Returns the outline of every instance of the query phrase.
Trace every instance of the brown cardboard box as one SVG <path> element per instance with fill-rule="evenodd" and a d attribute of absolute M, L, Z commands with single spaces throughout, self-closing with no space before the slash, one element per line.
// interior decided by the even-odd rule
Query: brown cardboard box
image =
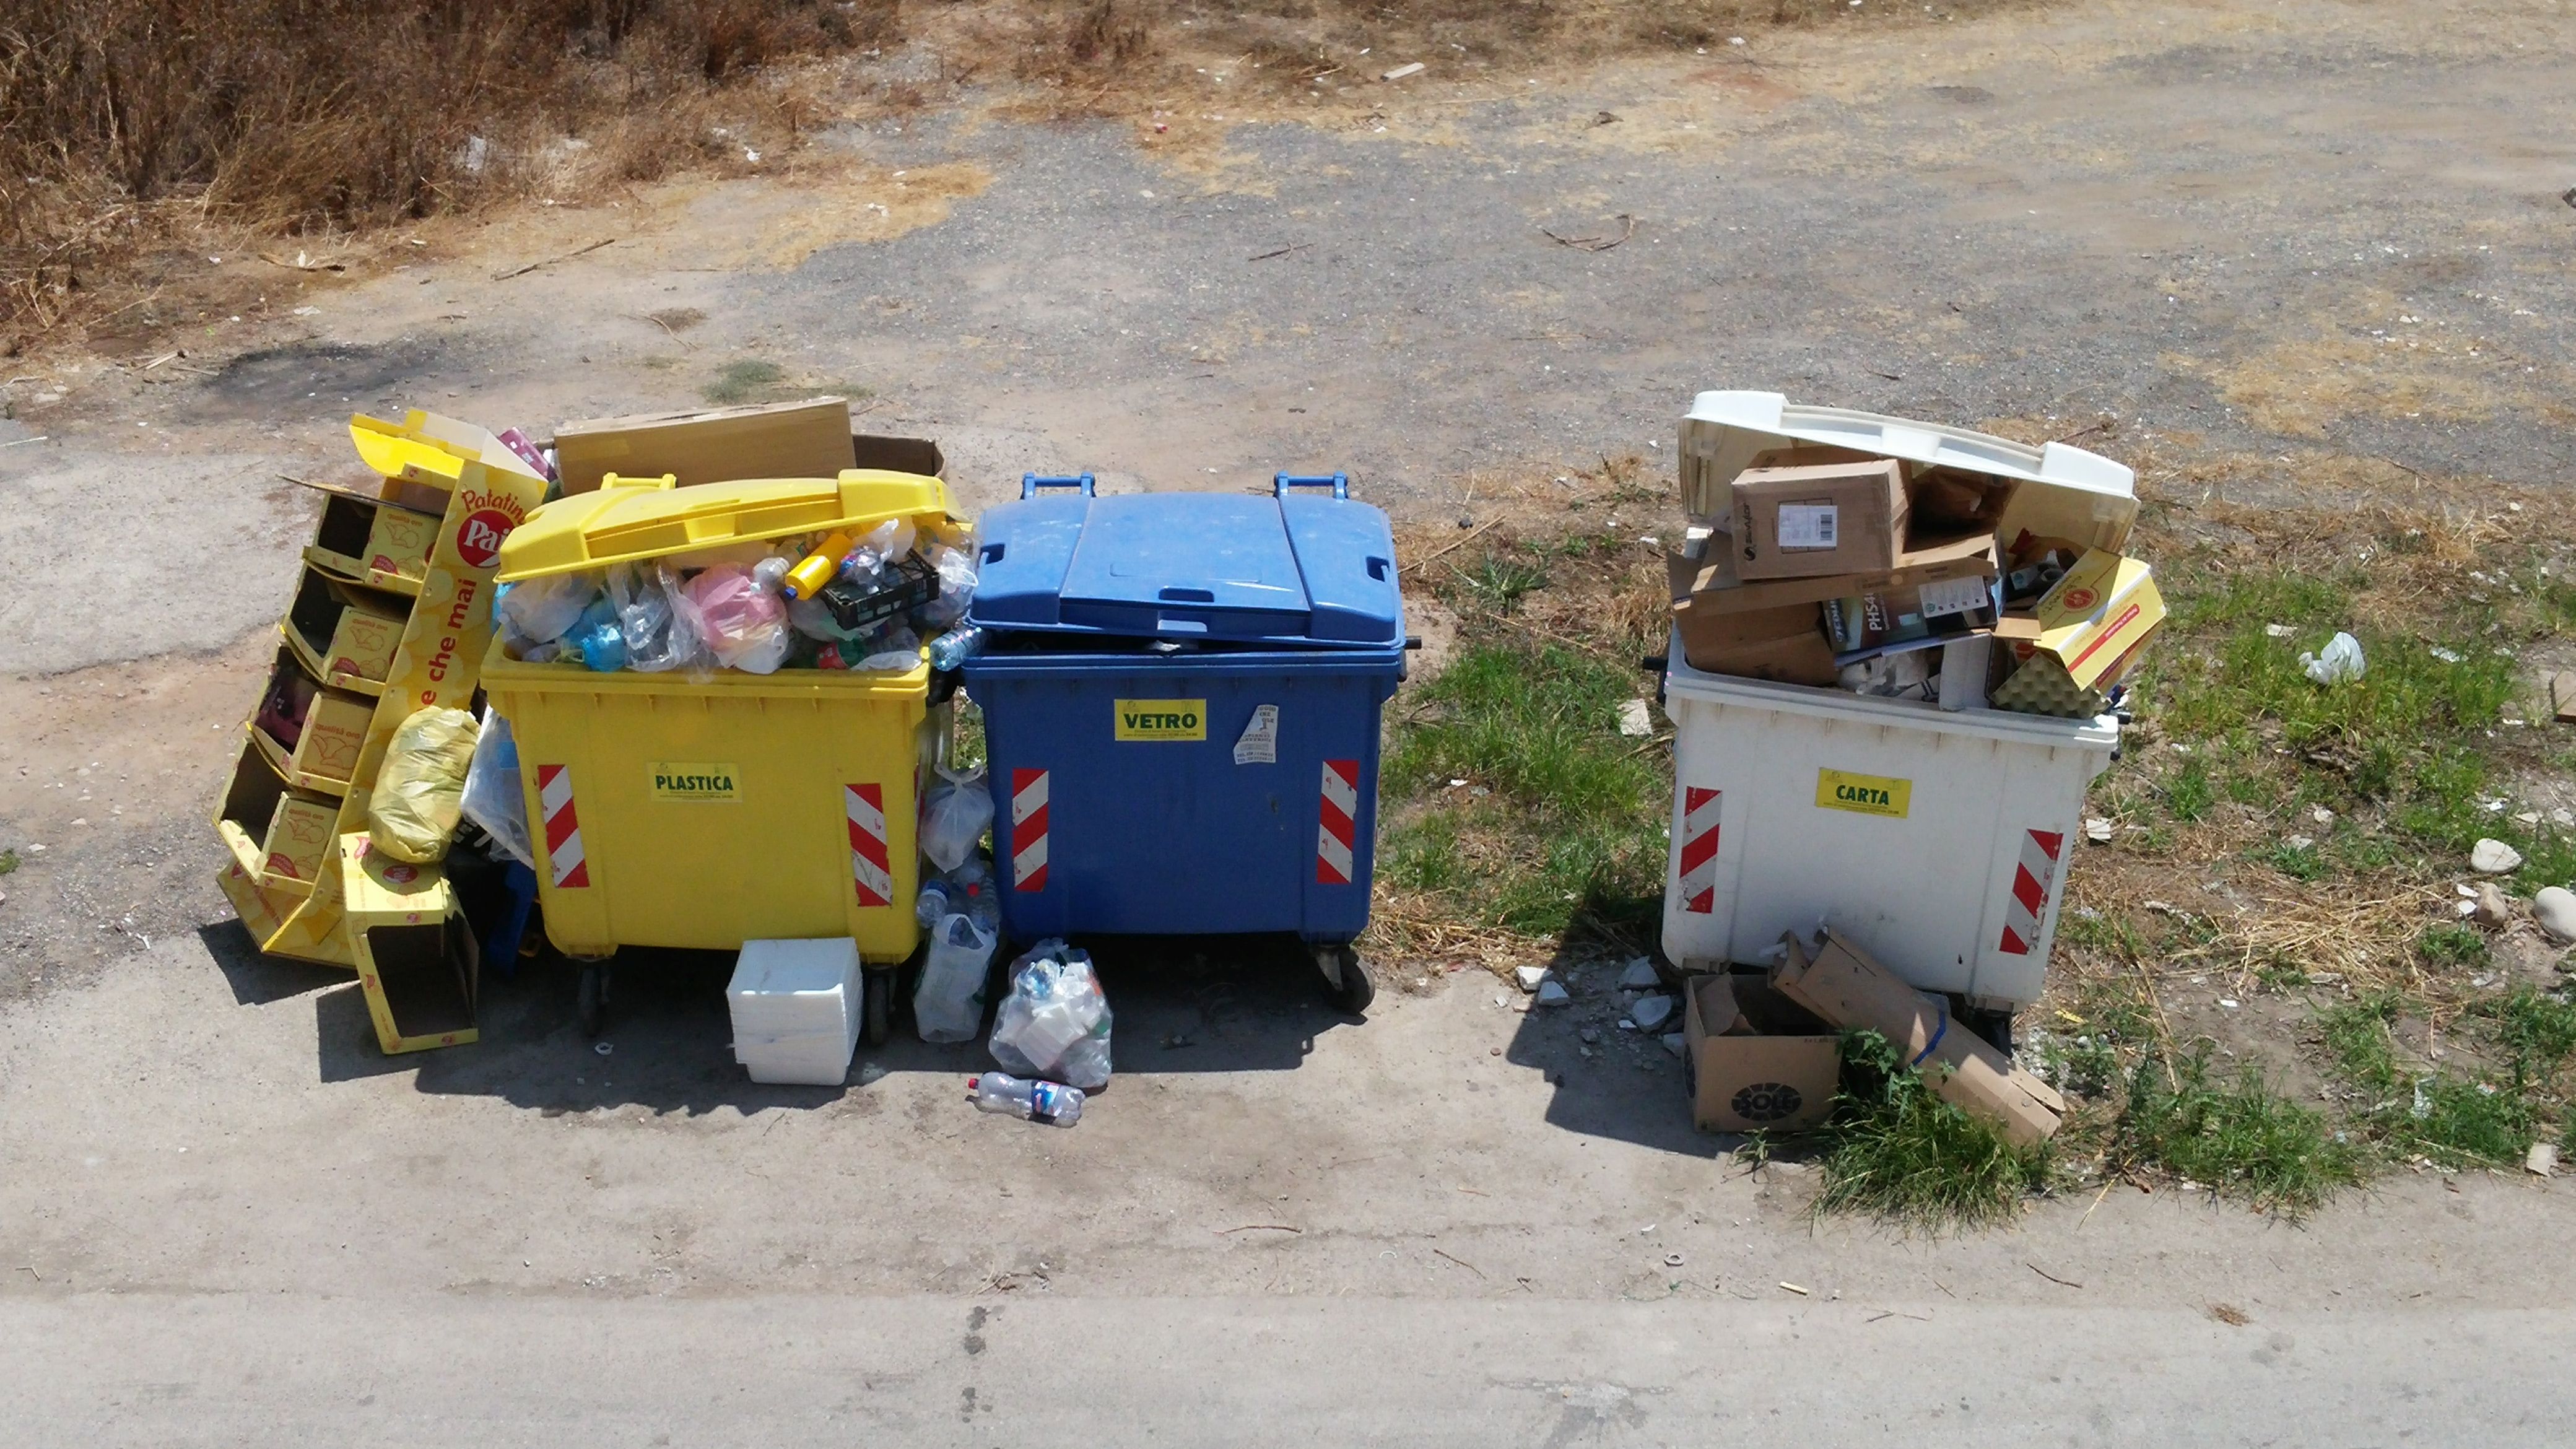
<path fill-rule="evenodd" d="M 1687 663 L 1701 672 L 1813 686 L 1834 685 L 1838 672 L 1831 646 L 1823 634 L 1819 605 L 1807 604 L 1747 612 L 1723 611 L 1702 607 L 1699 596 L 1675 604 L 1675 618 Z"/>
<path fill-rule="evenodd" d="M 1839 1075 L 1839 1038 L 1753 975 L 1711 973 L 1690 978 L 1685 993 L 1684 1058 L 1692 1092 L 1694 1123 L 1702 1131 L 1788 1130 L 1819 1125 L 1829 1114 Z"/>
<path fill-rule="evenodd" d="M 711 409 L 566 422 L 557 429 L 555 444 L 562 491 L 567 496 L 596 490 L 604 474 L 638 477 L 674 474 L 680 486 L 762 478 L 831 478 L 854 465 L 854 447 L 847 401 L 838 397 L 820 397 L 800 402 Z"/>
<path fill-rule="evenodd" d="M 1916 1065 L 1933 1093 L 1998 1126 L 2009 1141 L 2026 1146 L 2044 1141 L 2058 1129 L 2066 1109 L 2063 1097 L 1951 1017 L 1946 1007 L 1924 996 L 1830 928 L 1819 947 L 1811 947 L 1792 934 L 1784 935 L 1785 959 L 1770 970 L 1772 986 L 1833 1026 L 1877 1030 L 1906 1062 Z"/>
<path fill-rule="evenodd" d="M 1731 490 L 1736 569 L 1743 581 L 1837 575 L 1892 569 L 1899 558 L 1909 510 L 1903 467 L 1895 461 L 1883 459 L 1865 463 L 1839 463 L 1786 468 L 1748 469 L 1736 477 Z"/>
<path fill-rule="evenodd" d="M 1824 636 L 1820 604 L 1859 592 L 1909 589 L 1967 579 L 1991 580 L 1998 572 L 1992 538 L 1979 536 L 1936 540 L 1902 552 L 1896 568 L 1873 573 L 1832 577 L 1740 582 L 1725 535 L 1713 536 L 1705 562 L 1667 554 L 1668 580 L 1675 596 L 1674 615 L 1687 662 L 1702 671 L 1819 686 L 1837 682 L 1832 645 Z"/>

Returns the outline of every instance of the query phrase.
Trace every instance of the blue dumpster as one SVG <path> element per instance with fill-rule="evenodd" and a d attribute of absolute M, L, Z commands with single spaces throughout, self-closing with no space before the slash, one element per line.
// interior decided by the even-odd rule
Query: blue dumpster
<path fill-rule="evenodd" d="M 1085 477 L 1024 480 L 1022 498 L 983 515 L 978 589 L 968 617 L 987 631 L 983 649 L 964 664 L 965 689 L 984 712 L 1003 925 L 1015 942 L 1078 934 L 1292 933 L 1307 943 L 1342 1004 L 1362 1010 L 1373 991 L 1351 942 L 1369 920 L 1382 707 L 1404 677 L 1406 641 L 1391 529 L 1380 509 L 1349 499 L 1346 477 L 1276 480 L 1272 495 L 1168 494 L 1098 498 Z"/>

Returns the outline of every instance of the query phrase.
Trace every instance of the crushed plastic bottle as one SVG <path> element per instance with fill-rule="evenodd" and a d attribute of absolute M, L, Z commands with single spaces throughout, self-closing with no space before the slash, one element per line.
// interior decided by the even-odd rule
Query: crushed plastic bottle
<path fill-rule="evenodd" d="M 1086 1098 L 1082 1089 L 1041 1080 L 1027 1080 L 1000 1072 L 985 1072 L 967 1083 L 969 1099 L 980 1110 L 1068 1128 L 1078 1123 Z"/>

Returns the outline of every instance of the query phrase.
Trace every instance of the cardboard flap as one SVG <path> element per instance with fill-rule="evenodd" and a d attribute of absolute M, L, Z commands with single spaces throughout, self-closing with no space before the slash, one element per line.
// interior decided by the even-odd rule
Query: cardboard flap
<path fill-rule="evenodd" d="M 1713 540 L 1708 556 L 1684 582 L 1677 573 L 1691 561 L 1668 555 L 1668 578 L 1679 588 L 1676 597 L 1688 596 L 1693 607 L 1720 614 L 1822 602 L 1855 594 L 1975 577 L 1993 579 L 1999 572 L 1992 535 L 1974 534 L 1911 540 L 1893 569 L 1822 577 L 1738 582 L 1734 574 L 1732 550 Z"/>

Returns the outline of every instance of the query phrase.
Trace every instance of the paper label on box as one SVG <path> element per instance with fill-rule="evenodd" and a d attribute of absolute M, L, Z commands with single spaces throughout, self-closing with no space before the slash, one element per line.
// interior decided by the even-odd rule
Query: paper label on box
<path fill-rule="evenodd" d="M 1776 545 L 1784 549 L 1831 549 L 1838 545 L 1838 504 L 1784 503 L 1777 508 Z"/>
<path fill-rule="evenodd" d="M 1870 776 L 1828 769 L 1820 769 L 1815 803 L 1819 807 L 1896 818 L 1906 818 L 1910 807 L 1910 779 Z"/>
<path fill-rule="evenodd" d="M 1255 707 L 1250 720 L 1234 746 L 1233 757 L 1237 765 L 1276 763 L 1276 741 L 1279 708 L 1276 704 L 1262 704 Z"/>
<path fill-rule="evenodd" d="M 1920 589 L 1920 609 L 1925 617 L 1972 611 L 1985 607 L 1990 601 L 1987 582 L 1981 577 L 1973 576 L 1922 585 Z"/>

